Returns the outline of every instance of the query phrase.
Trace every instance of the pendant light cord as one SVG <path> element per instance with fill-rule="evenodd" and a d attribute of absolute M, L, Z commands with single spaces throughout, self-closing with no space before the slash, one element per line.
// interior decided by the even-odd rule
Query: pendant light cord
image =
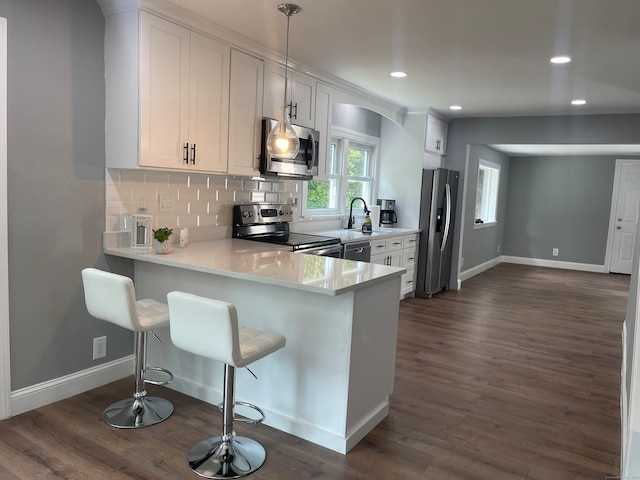
<path fill-rule="evenodd" d="M 288 60 L 289 40 L 290 18 L 290 14 L 287 14 L 287 28 L 286 39 L 285 62 L 285 70 L 284 99 L 283 106 L 288 107 L 287 101 L 288 79 Z M 287 113 L 283 111 L 283 118 Z"/>

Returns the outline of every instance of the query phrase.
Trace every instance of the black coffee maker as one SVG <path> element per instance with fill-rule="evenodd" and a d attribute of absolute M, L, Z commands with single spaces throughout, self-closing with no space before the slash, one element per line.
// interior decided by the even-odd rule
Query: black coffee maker
<path fill-rule="evenodd" d="M 397 223 L 397 218 L 395 210 L 395 200 L 391 199 L 377 199 L 377 203 L 380 207 L 380 227 L 393 227 L 394 224 Z"/>

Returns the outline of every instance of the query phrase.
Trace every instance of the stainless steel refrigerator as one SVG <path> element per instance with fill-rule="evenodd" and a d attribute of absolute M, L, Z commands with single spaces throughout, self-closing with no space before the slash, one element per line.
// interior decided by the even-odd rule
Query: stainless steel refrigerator
<path fill-rule="evenodd" d="M 430 299 L 435 293 L 448 289 L 449 285 L 453 247 L 453 236 L 459 173 L 455 171 L 446 169 L 423 170 L 421 196 L 419 227 L 422 231 L 420 237 L 418 264 L 416 296 Z"/>

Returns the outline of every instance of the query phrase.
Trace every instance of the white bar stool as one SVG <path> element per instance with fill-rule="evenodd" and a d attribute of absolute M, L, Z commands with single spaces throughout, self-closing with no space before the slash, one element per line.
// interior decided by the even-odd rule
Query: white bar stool
<path fill-rule="evenodd" d="M 229 303 L 176 291 L 168 294 L 172 340 L 176 347 L 192 353 L 224 363 L 223 420 L 222 435 L 204 440 L 192 448 L 187 456 L 187 461 L 194 472 L 203 477 L 212 478 L 238 478 L 249 474 L 261 467 L 267 455 L 261 444 L 249 438 L 237 436 L 233 430 L 234 420 L 234 404 L 240 404 L 256 409 L 263 417 L 258 420 L 249 420 L 253 423 L 260 423 L 264 418 L 263 412 L 256 406 L 242 402 L 235 402 L 234 395 L 235 368 L 243 367 L 284 347 L 286 340 L 284 336 L 244 327 L 239 327 L 235 305 Z"/>
<path fill-rule="evenodd" d="M 103 422 L 118 428 L 140 428 L 156 424 L 168 418 L 174 412 L 174 406 L 170 401 L 156 397 L 148 397 L 143 384 L 166 385 L 173 379 L 172 373 L 163 368 L 146 366 L 147 340 L 147 332 L 155 328 L 163 327 L 169 324 L 169 314 L 167 305 L 151 299 L 136 300 L 133 282 L 128 277 L 87 267 L 82 272 L 86 306 L 92 316 L 115 324 L 134 332 L 134 360 L 135 390 L 132 398 L 119 401 L 106 408 L 102 414 Z M 146 379 L 145 374 L 149 370 L 158 371 L 168 375 L 169 379 L 165 381 Z"/>

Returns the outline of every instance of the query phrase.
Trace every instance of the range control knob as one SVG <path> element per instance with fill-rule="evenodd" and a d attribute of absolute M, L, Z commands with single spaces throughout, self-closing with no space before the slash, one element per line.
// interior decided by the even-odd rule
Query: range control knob
<path fill-rule="evenodd" d="M 287 213 L 282 210 L 280 210 L 279 213 L 280 216 L 282 216 L 286 214 Z"/>

